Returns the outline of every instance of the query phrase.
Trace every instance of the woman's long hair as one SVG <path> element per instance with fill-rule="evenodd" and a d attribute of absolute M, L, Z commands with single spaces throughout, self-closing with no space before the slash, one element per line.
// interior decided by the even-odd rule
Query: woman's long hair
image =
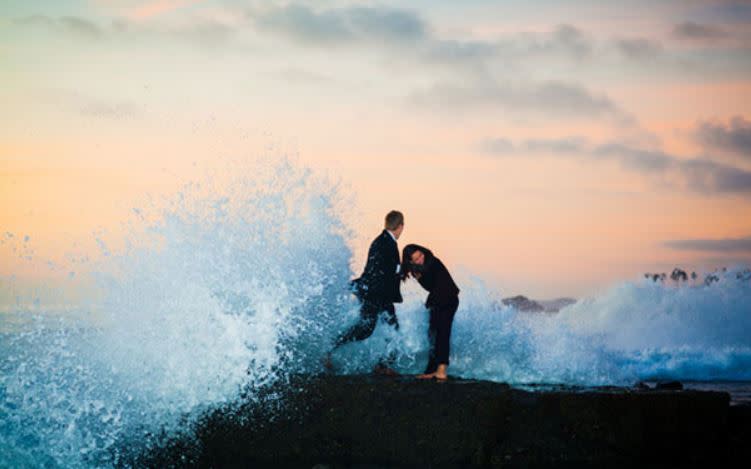
<path fill-rule="evenodd" d="M 424 263 L 421 270 L 429 269 L 433 262 L 434 256 L 431 250 L 416 244 L 408 244 L 403 248 L 402 255 L 402 262 L 400 270 L 402 281 L 405 281 L 410 273 L 417 271 L 419 267 L 411 262 L 411 257 L 414 252 L 418 251 L 422 252 L 425 258 Z"/>

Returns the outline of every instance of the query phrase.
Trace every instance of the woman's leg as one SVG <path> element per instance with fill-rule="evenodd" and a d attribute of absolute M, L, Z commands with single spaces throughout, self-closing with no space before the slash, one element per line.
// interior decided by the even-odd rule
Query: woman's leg
<path fill-rule="evenodd" d="M 436 363 L 438 364 L 435 377 L 441 379 L 446 379 L 447 376 L 446 371 L 449 364 L 450 344 L 450 338 L 455 308 L 442 310 L 440 315 L 436 338 Z"/>
<path fill-rule="evenodd" d="M 436 358 L 436 352 L 435 348 L 437 331 L 437 314 L 432 308 L 430 311 L 430 320 L 428 332 L 429 352 L 428 363 L 424 372 L 424 374 L 430 374 L 435 372 L 437 367 Z"/>
<path fill-rule="evenodd" d="M 453 320 L 456 311 L 458 307 L 458 298 L 455 303 L 433 310 L 431 318 L 435 317 L 435 339 L 433 351 L 434 351 L 434 370 L 420 376 L 426 378 L 430 378 L 447 379 L 447 368 L 449 364 L 450 344 L 450 338 Z"/>

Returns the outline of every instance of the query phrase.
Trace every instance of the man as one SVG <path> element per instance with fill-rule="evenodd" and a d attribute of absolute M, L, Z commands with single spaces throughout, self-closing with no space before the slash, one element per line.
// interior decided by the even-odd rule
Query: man
<path fill-rule="evenodd" d="M 355 286 L 357 295 L 361 302 L 360 317 L 358 322 L 346 332 L 339 337 L 334 346 L 334 350 L 344 344 L 354 341 L 360 341 L 370 337 L 375 329 L 379 315 L 385 313 L 386 323 L 398 330 L 399 326 L 395 312 L 394 303 L 402 303 L 402 297 L 400 291 L 400 259 L 397 241 L 404 229 L 404 218 L 402 213 L 398 211 L 392 211 L 386 214 L 383 232 L 371 243 L 365 268 L 361 277 L 353 282 Z M 386 374 L 396 374 L 385 364 L 380 364 L 375 371 Z M 331 368 L 330 360 L 326 360 L 326 367 Z"/>

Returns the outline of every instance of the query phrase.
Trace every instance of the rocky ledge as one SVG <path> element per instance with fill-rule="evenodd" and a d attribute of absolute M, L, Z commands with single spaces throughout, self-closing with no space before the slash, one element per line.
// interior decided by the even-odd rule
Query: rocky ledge
<path fill-rule="evenodd" d="M 600 388 L 542 387 L 532 390 L 515 389 L 504 384 L 480 381 L 452 380 L 445 382 L 427 382 L 405 377 L 343 376 L 296 377 L 262 397 L 264 404 L 249 400 L 209 412 L 199 422 L 190 437 L 181 438 L 138 458 L 137 464 L 159 467 L 179 466 L 222 467 L 416 467 L 561 467 L 590 467 L 613 466 L 684 467 L 688 465 L 716 465 L 746 459 L 750 455 L 746 443 L 751 435 L 751 407 L 730 407 L 727 393 L 637 388 Z"/>

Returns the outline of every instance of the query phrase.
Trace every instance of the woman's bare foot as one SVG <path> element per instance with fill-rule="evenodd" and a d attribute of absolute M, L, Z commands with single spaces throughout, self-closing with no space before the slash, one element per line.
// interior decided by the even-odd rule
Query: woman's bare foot
<path fill-rule="evenodd" d="M 440 381 L 444 381 L 448 379 L 447 372 L 447 365 L 443 364 L 440 364 L 435 372 L 422 374 L 418 375 L 416 379 L 436 379 Z"/>
<path fill-rule="evenodd" d="M 440 364 L 434 374 L 434 377 L 439 380 L 447 380 L 448 376 L 447 375 L 447 365 L 445 364 Z"/>

